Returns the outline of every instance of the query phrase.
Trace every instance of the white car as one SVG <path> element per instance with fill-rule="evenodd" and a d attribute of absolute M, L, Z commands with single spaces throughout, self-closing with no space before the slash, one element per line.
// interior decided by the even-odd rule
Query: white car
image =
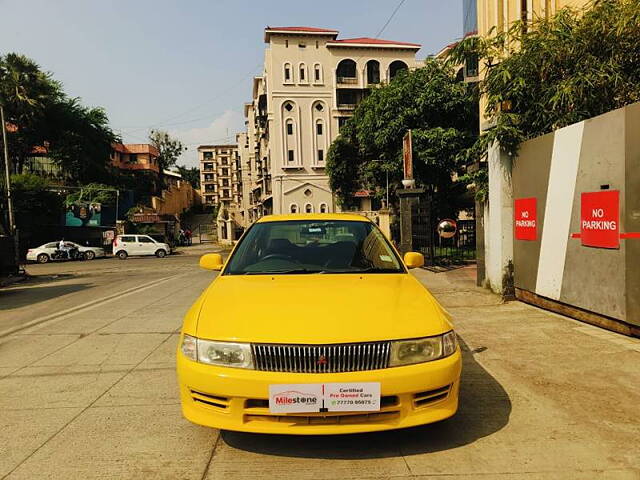
<path fill-rule="evenodd" d="M 128 256 L 141 255 L 154 255 L 161 259 L 172 252 L 169 244 L 158 242 L 148 235 L 126 234 L 117 236 L 113 243 L 113 253 L 119 258 L 125 260 Z"/>
<path fill-rule="evenodd" d="M 33 261 L 39 263 L 46 263 L 53 260 L 59 260 L 64 258 L 58 258 L 58 246 L 59 242 L 51 242 L 32 249 L 27 250 L 26 261 Z M 76 248 L 81 255 L 81 259 L 91 260 L 100 257 L 105 257 L 105 253 L 104 249 L 97 247 L 83 246 L 73 242 L 65 241 L 65 246 L 69 249 Z"/>

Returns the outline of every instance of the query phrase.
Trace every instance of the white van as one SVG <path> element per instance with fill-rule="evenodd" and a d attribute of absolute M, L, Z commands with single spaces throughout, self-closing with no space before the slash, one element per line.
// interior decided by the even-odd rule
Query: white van
<path fill-rule="evenodd" d="M 172 252 L 168 244 L 158 242 L 148 235 L 125 234 L 117 236 L 113 243 L 113 254 L 124 260 L 129 256 L 136 255 L 154 255 L 161 259 Z"/>

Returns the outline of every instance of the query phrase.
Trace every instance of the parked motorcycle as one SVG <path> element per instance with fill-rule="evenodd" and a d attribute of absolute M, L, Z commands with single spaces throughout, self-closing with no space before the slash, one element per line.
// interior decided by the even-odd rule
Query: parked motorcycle
<path fill-rule="evenodd" d="M 64 250 L 56 249 L 54 253 L 50 256 L 52 260 L 85 260 L 85 253 L 81 252 L 76 248 L 72 248 L 66 251 Z"/>

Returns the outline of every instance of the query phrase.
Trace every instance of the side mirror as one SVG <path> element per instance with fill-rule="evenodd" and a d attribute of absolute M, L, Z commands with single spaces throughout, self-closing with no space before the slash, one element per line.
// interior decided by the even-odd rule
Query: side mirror
<path fill-rule="evenodd" d="M 411 269 L 416 268 L 422 267 L 424 264 L 424 257 L 421 253 L 413 252 L 407 252 L 404 256 L 404 262 L 407 268 Z"/>
<path fill-rule="evenodd" d="M 210 270 L 214 270 L 218 271 L 222 269 L 223 263 L 222 256 L 218 254 L 206 254 L 200 257 L 199 266 L 204 269 Z"/>

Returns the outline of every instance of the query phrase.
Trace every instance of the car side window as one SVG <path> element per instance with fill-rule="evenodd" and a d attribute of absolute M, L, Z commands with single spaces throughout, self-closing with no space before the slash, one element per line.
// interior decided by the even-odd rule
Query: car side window
<path fill-rule="evenodd" d="M 126 243 L 127 242 L 135 242 L 135 237 L 131 236 L 123 236 L 122 238 L 121 236 L 121 241 Z"/>
<path fill-rule="evenodd" d="M 139 238 L 138 236 L 138 241 L 141 243 L 154 243 L 152 239 L 148 237 L 140 236 Z"/>
<path fill-rule="evenodd" d="M 44 248 L 57 248 L 57 243 L 50 243 L 45 245 L 44 244 Z"/>

